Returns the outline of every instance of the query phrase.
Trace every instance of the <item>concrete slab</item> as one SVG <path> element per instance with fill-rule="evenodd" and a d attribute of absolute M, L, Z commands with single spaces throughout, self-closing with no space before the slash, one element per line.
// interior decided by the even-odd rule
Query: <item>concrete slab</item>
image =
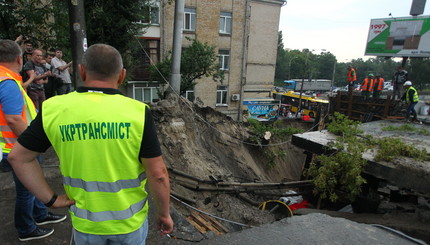
<path fill-rule="evenodd" d="M 404 157 L 398 158 L 390 162 L 376 162 L 374 159 L 376 151 L 368 151 L 363 154 L 363 158 L 369 161 L 365 168 L 366 173 L 386 181 L 401 188 L 408 188 L 428 194 L 430 193 L 430 162 L 426 161 L 420 161 Z M 364 134 L 370 134 L 377 138 L 388 137 L 395 137 L 399 138 L 406 143 L 413 145 L 418 148 L 425 149 L 430 153 L 430 136 L 422 134 L 417 131 L 410 132 L 398 131 L 384 131 L 383 128 L 389 126 L 399 127 L 407 122 L 382 120 L 360 124 L 360 128 L 364 131 Z M 297 146 L 310 152 L 317 154 L 326 154 L 331 152 L 328 147 L 328 143 L 334 141 L 336 136 L 323 129 L 323 131 L 308 132 L 306 133 L 293 135 L 292 140 L 293 145 Z M 430 132 L 430 126 L 425 124 L 409 124 L 418 129 L 424 129 Z"/>

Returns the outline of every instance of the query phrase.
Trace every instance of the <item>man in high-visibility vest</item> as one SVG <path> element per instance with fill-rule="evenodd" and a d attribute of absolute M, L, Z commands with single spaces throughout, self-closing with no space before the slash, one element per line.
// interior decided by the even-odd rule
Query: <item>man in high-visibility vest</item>
<path fill-rule="evenodd" d="M 33 103 L 24 90 L 21 85 L 22 81 L 19 71 L 21 70 L 23 61 L 21 48 L 13 40 L 0 40 L 0 145 L 2 149 L 3 157 L 1 163 L 3 172 L 11 169 L 8 159 L 8 156 L 17 139 L 36 116 L 36 110 Z M 60 222 L 66 219 L 67 215 L 57 215 L 50 213 L 47 209 L 20 181 L 17 177 L 16 173 L 12 172 L 16 188 L 15 212 L 14 219 L 18 235 L 19 241 L 25 241 L 44 238 L 52 234 L 55 230 L 50 228 L 38 227 L 41 225 Z M 40 168 L 37 162 L 35 163 Z"/>
<path fill-rule="evenodd" d="M 417 91 L 412 85 L 411 81 L 407 81 L 403 84 L 405 91 L 402 97 L 401 96 L 401 100 L 405 100 L 405 101 L 407 105 L 406 116 L 406 120 L 410 121 L 409 120 L 410 115 L 412 112 L 413 117 L 413 121 L 417 121 L 417 113 L 414 108 L 417 103 L 418 103 L 419 99 Z"/>
<path fill-rule="evenodd" d="M 145 244 L 148 228 L 148 194 L 145 188 L 147 183 L 158 209 L 155 220 L 161 235 L 165 235 L 173 232 L 173 222 L 169 211 L 170 191 L 169 178 L 162 156 L 152 115 L 147 105 L 141 102 L 122 95 L 117 86 L 122 83 L 126 74 L 120 53 L 110 45 L 96 44 L 88 48 L 78 69 L 85 85 L 68 94 L 53 97 L 43 103 L 41 111 L 29 127 L 19 138 L 9 157 L 11 163 L 19 178 L 45 205 L 55 208 L 70 207 L 69 211 L 72 221 L 75 244 Z M 52 145 L 58 156 L 66 195 L 57 196 L 47 183 L 34 160 L 38 153 L 45 151 Z"/>
<path fill-rule="evenodd" d="M 381 94 L 384 87 L 384 79 L 383 77 L 382 79 L 380 74 L 376 74 L 376 76 L 374 80 L 373 93 L 373 98 L 379 98 Z"/>
<path fill-rule="evenodd" d="M 361 85 L 361 94 L 367 99 L 369 98 L 373 90 L 374 82 L 374 75 L 371 73 L 369 73 L 367 78 L 364 79 L 362 84 Z"/>
<path fill-rule="evenodd" d="M 347 79 L 348 85 L 348 89 L 349 91 L 353 91 L 355 87 L 355 85 L 357 78 L 356 72 L 354 68 L 351 65 L 349 66 L 348 67 Z"/>

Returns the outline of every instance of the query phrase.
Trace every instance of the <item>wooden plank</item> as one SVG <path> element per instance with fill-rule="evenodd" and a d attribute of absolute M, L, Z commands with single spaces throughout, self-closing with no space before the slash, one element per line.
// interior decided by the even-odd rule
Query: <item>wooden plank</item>
<path fill-rule="evenodd" d="M 195 221 L 193 216 L 188 216 L 186 219 L 201 233 L 203 234 L 207 232 L 207 231 L 206 227 L 203 226 L 199 224 Z"/>
<path fill-rule="evenodd" d="M 230 231 L 220 223 L 214 218 L 210 216 L 206 216 L 207 220 L 208 218 L 218 230 L 224 233 L 228 233 Z"/>
<path fill-rule="evenodd" d="M 201 223 L 207 228 L 213 232 L 218 235 L 221 235 L 222 233 L 213 227 L 210 222 L 206 221 L 201 215 L 197 213 L 193 213 L 192 215 L 197 221 Z"/>

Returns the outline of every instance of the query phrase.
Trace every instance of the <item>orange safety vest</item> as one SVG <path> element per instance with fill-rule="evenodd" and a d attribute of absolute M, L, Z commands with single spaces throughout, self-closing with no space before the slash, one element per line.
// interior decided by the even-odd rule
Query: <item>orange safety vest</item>
<path fill-rule="evenodd" d="M 21 81 L 22 79 L 20 75 L 3 66 L 0 65 L 0 83 L 6 80 L 14 80 L 18 86 L 22 94 L 24 100 L 24 104 L 23 109 L 21 115 L 22 119 L 28 124 L 36 117 L 36 110 L 34 105 L 32 101 L 24 90 L 21 85 Z M 9 126 L 6 120 L 5 115 L 2 108 L 2 104 L 0 104 L 0 145 L 4 153 L 9 153 L 11 150 L 14 144 L 17 140 L 17 136 L 12 130 Z"/>
<path fill-rule="evenodd" d="M 369 78 L 365 78 L 362 85 L 361 86 L 361 90 L 363 91 L 367 91 L 372 92 L 373 90 L 374 83 L 374 79 L 370 79 L 370 80 L 369 82 Z"/>
<path fill-rule="evenodd" d="M 374 90 L 377 91 L 381 91 L 383 90 L 384 80 L 383 78 L 379 78 L 379 80 L 375 78 L 374 81 Z"/>
<path fill-rule="evenodd" d="M 351 70 L 349 70 L 347 76 L 349 77 L 347 78 L 348 80 L 346 81 L 351 82 L 355 81 L 357 80 L 356 76 L 356 72 L 355 69 L 351 68 Z"/>

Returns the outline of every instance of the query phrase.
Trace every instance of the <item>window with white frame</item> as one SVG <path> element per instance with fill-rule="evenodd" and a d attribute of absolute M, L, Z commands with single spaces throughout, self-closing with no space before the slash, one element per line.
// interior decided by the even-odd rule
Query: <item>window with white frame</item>
<path fill-rule="evenodd" d="M 227 86 L 217 86 L 217 92 L 216 105 L 227 105 L 227 95 L 228 91 L 227 90 Z"/>
<path fill-rule="evenodd" d="M 231 34 L 232 26 L 232 13 L 230 12 L 221 12 L 220 17 L 220 23 L 219 32 L 223 34 Z"/>
<path fill-rule="evenodd" d="M 159 0 L 152 0 L 146 7 L 144 11 L 144 19 L 140 22 L 142 23 L 154 25 L 159 25 L 160 21 L 160 11 L 159 4 L 160 4 Z"/>
<path fill-rule="evenodd" d="M 230 51 L 228 50 L 219 50 L 219 56 L 220 70 L 229 70 L 229 65 Z"/>
<path fill-rule="evenodd" d="M 159 97 L 158 96 L 158 88 L 154 87 L 134 87 L 134 99 L 144 102 L 154 102 L 158 101 Z"/>
<path fill-rule="evenodd" d="M 196 9 L 194 8 L 184 8 L 184 31 L 195 31 L 196 25 Z"/>
<path fill-rule="evenodd" d="M 187 99 L 192 102 L 193 102 L 195 98 L 194 94 L 194 90 L 187 90 L 185 95 L 186 99 Z"/>

